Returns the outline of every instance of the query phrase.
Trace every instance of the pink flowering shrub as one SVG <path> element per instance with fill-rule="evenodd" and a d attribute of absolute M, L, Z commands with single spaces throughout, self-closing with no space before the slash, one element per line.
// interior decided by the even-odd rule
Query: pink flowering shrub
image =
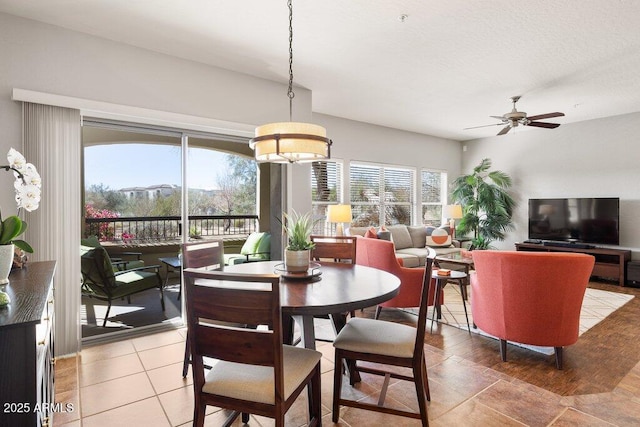
<path fill-rule="evenodd" d="M 118 218 L 121 214 L 105 209 L 95 209 L 91 204 L 85 204 L 85 218 Z M 114 236 L 114 228 L 107 223 L 99 223 L 97 233 L 99 241 L 112 240 Z"/>

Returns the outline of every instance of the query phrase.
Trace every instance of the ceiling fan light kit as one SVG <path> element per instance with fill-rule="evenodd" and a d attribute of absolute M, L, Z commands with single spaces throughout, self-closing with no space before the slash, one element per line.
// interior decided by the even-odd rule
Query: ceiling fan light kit
<path fill-rule="evenodd" d="M 530 126 L 551 129 L 559 127 L 560 123 L 541 122 L 537 120 L 564 116 L 564 113 L 558 112 L 547 113 L 528 117 L 526 112 L 518 111 L 516 108 L 516 104 L 519 100 L 521 96 L 513 96 L 511 99 L 513 106 L 511 111 L 501 116 L 489 116 L 502 121 L 501 123 L 465 128 L 466 129 L 472 129 L 491 126 L 506 126 L 498 132 L 498 136 L 508 133 L 511 129 L 520 125 L 525 126 Z"/>
<path fill-rule="evenodd" d="M 287 4 L 289 11 L 289 81 L 287 95 L 289 99 L 289 122 L 272 123 L 259 126 L 255 129 L 255 137 L 251 139 L 249 145 L 254 150 L 256 162 L 284 163 L 295 163 L 308 162 L 330 158 L 330 149 L 332 142 L 326 135 L 325 127 L 313 124 L 296 122 L 292 122 L 293 99 L 295 95 L 293 89 L 293 53 L 292 0 L 288 0 Z"/>

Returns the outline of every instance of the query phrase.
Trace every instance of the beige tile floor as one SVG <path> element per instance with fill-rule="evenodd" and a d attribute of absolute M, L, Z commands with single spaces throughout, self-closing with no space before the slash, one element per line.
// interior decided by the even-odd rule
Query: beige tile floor
<path fill-rule="evenodd" d="M 87 348 L 78 357 L 60 359 L 56 366 L 56 402 L 73 404 L 74 411 L 55 414 L 54 425 L 70 427 L 161 426 L 191 426 L 193 394 L 190 375 L 184 380 L 181 375 L 185 330 L 180 329 Z M 640 425 L 640 363 L 633 369 L 613 392 L 596 395 L 563 397 L 456 356 L 447 355 L 443 350 L 425 344 L 432 401 L 428 405 L 430 426 L 621 426 Z M 420 421 L 343 407 L 339 424 L 343 426 L 418 426 Z M 322 360 L 322 400 L 325 425 L 333 425 L 330 412 L 333 380 L 333 349 L 330 343 L 318 342 L 317 346 L 324 356 Z M 395 380 L 389 388 L 385 404 L 416 410 L 415 390 L 410 383 Z M 381 384 L 381 378 L 363 374 L 363 382 L 352 389 L 345 380 L 343 395 L 369 401 L 376 400 Z M 306 397 L 304 392 L 287 415 L 287 425 L 302 426 L 306 421 Z M 206 420 L 206 426 L 220 426 L 226 414 L 223 410 L 211 407 Z M 251 416 L 250 425 L 259 426 L 274 425 L 270 419 Z M 234 425 L 242 425 L 238 419 Z"/>

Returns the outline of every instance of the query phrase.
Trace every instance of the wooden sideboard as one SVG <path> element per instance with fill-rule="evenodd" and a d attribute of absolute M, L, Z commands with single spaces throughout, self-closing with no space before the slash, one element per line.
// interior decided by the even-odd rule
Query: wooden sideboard
<path fill-rule="evenodd" d="M 595 264 L 593 269 L 592 276 L 615 279 L 617 280 L 620 286 L 625 286 L 626 282 L 626 264 L 631 258 L 631 251 L 627 250 L 603 248 L 574 248 L 566 246 L 556 246 L 533 243 L 515 243 L 516 250 L 521 251 L 556 252 L 560 252 L 583 253 L 595 256 Z"/>
<path fill-rule="evenodd" d="M 5 290 L 11 298 L 11 304 L 0 309 L 0 427 L 16 427 L 23 426 L 35 427 L 53 426 L 52 415 L 54 407 L 54 324 L 53 279 L 55 271 L 55 261 L 31 262 L 24 268 L 12 272 Z"/>

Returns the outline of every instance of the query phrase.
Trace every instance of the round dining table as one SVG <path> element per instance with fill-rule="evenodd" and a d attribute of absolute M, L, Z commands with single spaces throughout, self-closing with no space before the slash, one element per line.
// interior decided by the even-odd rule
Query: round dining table
<path fill-rule="evenodd" d="M 340 314 L 374 306 L 390 299 L 398 294 L 400 286 L 400 279 L 391 273 L 370 267 L 354 264 L 324 262 L 316 264 L 314 268 L 310 269 L 308 277 L 288 278 L 286 272 L 282 271 L 282 261 L 263 261 L 224 266 L 224 271 L 247 274 L 281 274 L 280 293 L 283 318 L 291 317 L 300 323 L 303 344 L 307 348 L 315 349 L 315 335 L 313 322 L 314 316 L 327 315 L 331 317 L 337 333 L 344 326 L 346 318 Z M 292 325 L 282 325 L 286 333 L 292 335 Z"/>

